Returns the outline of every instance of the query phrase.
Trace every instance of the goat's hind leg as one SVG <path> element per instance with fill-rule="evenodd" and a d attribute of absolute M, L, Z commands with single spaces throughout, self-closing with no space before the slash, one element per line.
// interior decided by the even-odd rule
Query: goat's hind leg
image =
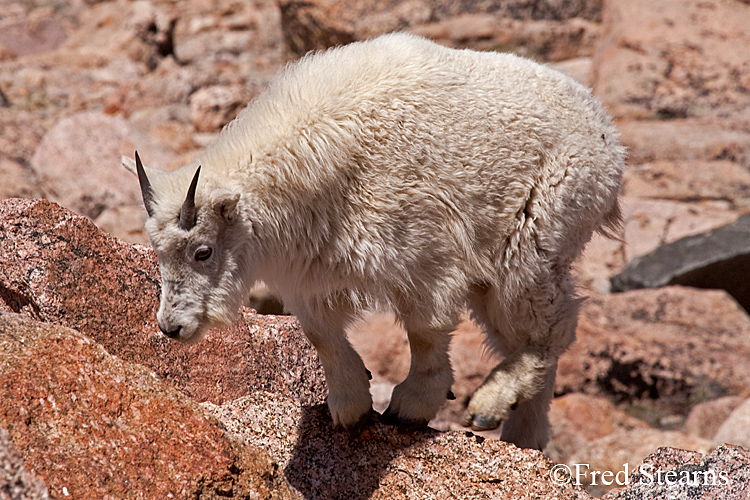
<path fill-rule="evenodd" d="M 468 413 L 464 423 L 476 430 L 487 430 L 494 429 L 509 418 L 514 410 L 535 398 L 544 386 L 547 374 L 556 367 L 556 359 L 551 357 L 543 348 L 527 344 L 514 352 L 495 368 L 482 385 L 474 394 L 467 409 Z"/>
<path fill-rule="evenodd" d="M 476 430 L 496 429 L 504 421 L 502 438 L 523 447 L 542 448 L 546 443 L 548 432 L 547 410 L 553 394 L 557 360 L 575 338 L 578 302 L 573 296 L 571 281 L 564 275 L 557 286 L 544 286 L 524 296 L 528 298 L 511 308 L 503 307 L 493 295 L 487 294 L 478 301 L 472 301 L 474 316 L 485 327 L 489 343 L 502 353 L 508 355 L 492 372 L 472 397 L 467 410 L 467 415 L 464 423 Z"/>
<path fill-rule="evenodd" d="M 548 442 L 549 436 L 549 424 L 548 415 L 550 403 L 554 395 L 555 381 L 557 362 L 547 370 L 541 390 L 529 400 L 518 404 L 517 408 L 512 411 L 502 426 L 501 439 L 514 444 L 521 448 L 528 448 L 542 450 Z"/>

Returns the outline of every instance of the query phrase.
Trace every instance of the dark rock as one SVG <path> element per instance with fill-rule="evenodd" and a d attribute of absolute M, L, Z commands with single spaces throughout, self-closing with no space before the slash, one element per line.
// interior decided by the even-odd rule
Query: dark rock
<path fill-rule="evenodd" d="M 750 311 L 750 282 L 747 278 L 750 274 L 750 214 L 742 216 L 732 223 L 702 234 L 686 237 L 658 248 L 650 254 L 637 258 L 630 262 L 622 272 L 612 278 L 612 290 L 616 292 L 645 288 L 655 288 L 672 285 L 678 285 L 709 289 L 723 289 L 735 298 L 746 310 Z"/>

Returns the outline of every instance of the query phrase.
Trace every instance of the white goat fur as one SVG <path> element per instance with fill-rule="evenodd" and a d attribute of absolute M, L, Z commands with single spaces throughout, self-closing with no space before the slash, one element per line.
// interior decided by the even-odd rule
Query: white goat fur
<path fill-rule="evenodd" d="M 619 225 L 618 195 L 625 154 L 613 125 L 589 90 L 556 70 L 512 55 L 449 49 L 412 35 L 393 34 L 308 56 L 281 72 L 266 91 L 237 116 L 196 162 L 170 174 L 147 169 L 154 193 L 153 214 L 146 223 L 160 262 L 164 288 L 157 320 L 164 331 L 179 331 L 180 340 L 195 340 L 206 327 L 233 320 L 255 282 L 262 279 L 299 319 L 304 331 L 316 348 L 326 373 L 331 414 L 335 424 L 352 427 L 371 410 L 368 375 L 363 363 L 346 339 L 345 328 L 367 311 L 391 312 L 407 328 L 413 362 L 408 377 L 395 388 L 388 414 L 406 422 L 426 422 L 435 416 L 454 382 L 447 352 L 450 336 L 467 306 L 486 332 L 489 345 L 505 357 L 470 401 L 466 423 L 477 429 L 495 428 L 504 421 L 503 438 L 524 447 L 542 448 L 547 440 L 547 410 L 552 396 L 557 359 L 574 339 L 578 307 L 568 269 L 594 231 Z M 196 197 L 197 225 L 188 231 L 178 228 L 177 215 L 198 164 L 202 166 Z M 195 261 L 195 250 L 212 248 L 208 260 Z"/>

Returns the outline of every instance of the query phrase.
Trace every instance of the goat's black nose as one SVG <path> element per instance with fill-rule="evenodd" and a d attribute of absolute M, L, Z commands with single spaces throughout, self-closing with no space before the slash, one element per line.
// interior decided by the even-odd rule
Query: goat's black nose
<path fill-rule="evenodd" d="M 175 329 L 171 331 L 167 331 L 165 328 L 160 325 L 159 326 L 159 327 L 163 334 L 164 334 L 170 338 L 175 339 L 179 337 L 179 334 L 181 330 L 181 326 L 179 326 Z"/>

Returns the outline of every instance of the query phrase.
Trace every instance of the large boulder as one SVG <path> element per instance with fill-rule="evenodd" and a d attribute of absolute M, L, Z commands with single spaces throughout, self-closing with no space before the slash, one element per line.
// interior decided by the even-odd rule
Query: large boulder
<path fill-rule="evenodd" d="M 120 237 L 146 241 L 144 230 L 145 217 L 140 190 L 135 178 L 120 165 L 120 156 L 125 155 L 132 156 L 134 150 L 139 149 L 142 156 L 157 165 L 166 165 L 172 157 L 159 144 L 121 118 L 94 111 L 88 111 L 75 114 L 61 120 L 45 134 L 31 161 L 32 166 L 39 177 L 49 199 L 93 220 L 112 210 L 125 209 L 122 220 L 110 225 L 106 229 Z"/>
<path fill-rule="evenodd" d="M 143 367 L 122 360 L 108 353 L 97 343 L 75 331 L 61 326 L 37 322 L 23 315 L 1 312 L 0 318 L 0 426 L 7 429 L 26 466 L 46 482 L 53 498 L 71 497 L 80 499 L 123 498 L 183 498 L 216 499 L 229 496 L 236 498 L 294 498 L 278 468 L 264 452 L 228 438 L 214 420 L 207 416 L 198 404 L 168 386 Z"/>
<path fill-rule="evenodd" d="M 160 287 L 157 259 L 151 248 L 123 243 L 100 230 L 90 221 L 48 201 L 12 199 L 0 201 L 0 309 L 22 313 L 38 320 L 57 324 L 75 329 L 99 342 L 111 353 L 148 367 L 174 387 L 199 401 L 221 402 L 249 394 L 258 389 L 287 392 L 307 403 L 323 401 L 325 394 L 324 378 L 316 354 L 294 318 L 269 319 L 247 310 L 233 326 L 209 332 L 202 342 L 190 345 L 172 342 L 160 333 L 156 324 Z"/>
<path fill-rule="evenodd" d="M 616 116 L 634 118 L 678 118 L 734 114 L 750 106 L 750 74 L 745 46 L 750 40 L 750 4 L 738 1 L 708 0 L 638 0 L 626 1 L 610 0 L 605 3 L 604 23 L 607 34 L 595 56 L 594 85 L 596 91 Z"/>
<path fill-rule="evenodd" d="M 649 289 L 589 298 L 582 307 L 577 332 L 577 340 L 561 358 L 558 366 L 557 393 L 580 392 L 604 396 L 619 404 L 642 405 L 657 410 L 661 418 L 685 417 L 694 404 L 721 396 L 740 394 L 750 385 L 750 369 L 745 361 L 750 358 L 750 317 L 726 292 L 678 287 L 668 287 L 654 290 Z"/>

